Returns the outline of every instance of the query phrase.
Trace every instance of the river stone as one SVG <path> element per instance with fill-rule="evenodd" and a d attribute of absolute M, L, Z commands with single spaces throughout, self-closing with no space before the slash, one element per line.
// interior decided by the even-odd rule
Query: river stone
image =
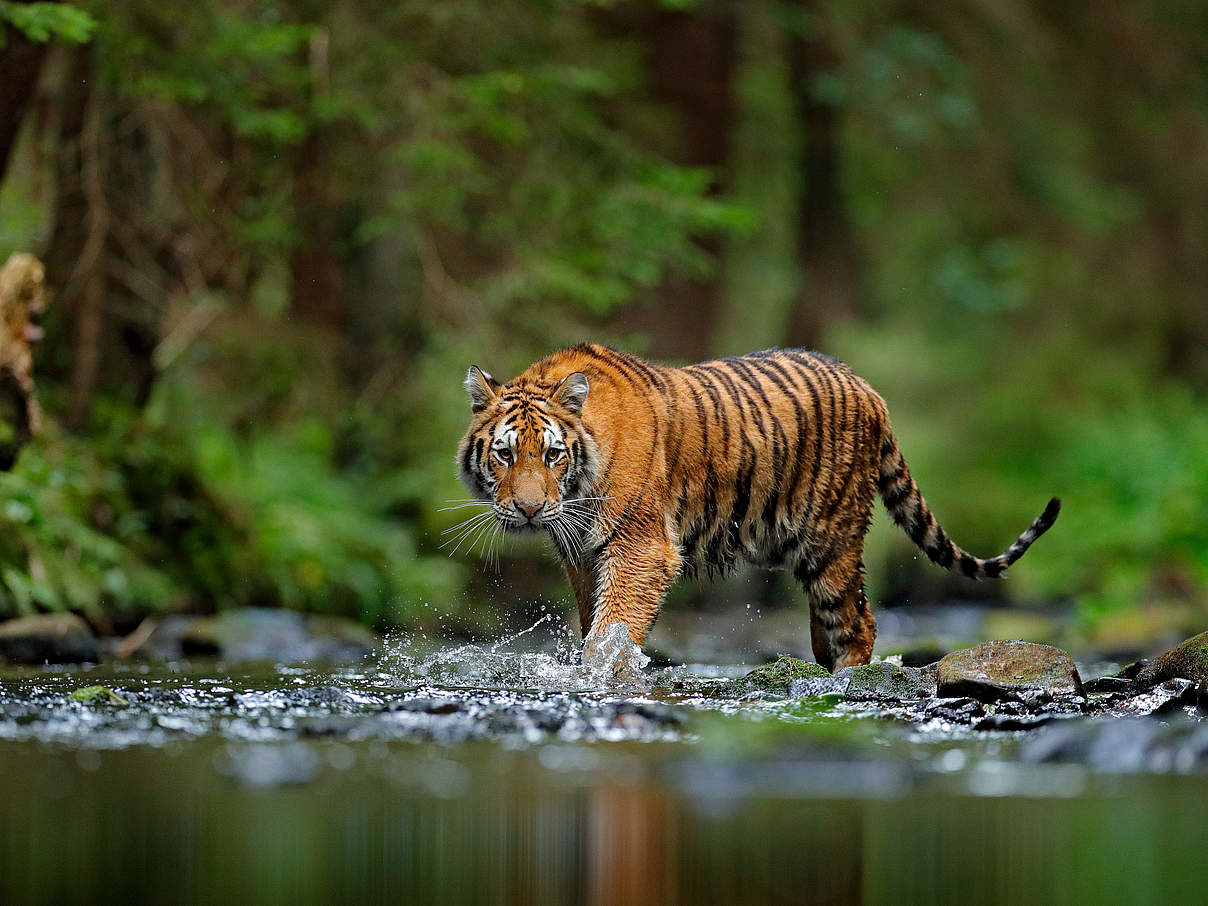
<path fill-rule="evenodd" d="M 0 623 L 0 659 L 25 664 L 98 662 L 99 658 L 98 644 L 88 624 L 77 615 L 69 613 L 54 613 L 23 617 Z"/>
<path fill-rule="evenodd" d="M 794 679 L 809 678 L 828 678 L 832 675 L 821 665 L 785 655 L 773 663 L 764 665 L 749 672 L 739 683 L 747 688 L 773 692 L 787 693 L 790 684 Z"/>
<path fill-rule="evenodd" d="M 1074 661 L 1067 652 L 1052 646 L 1020 641 L 994 641 L 972 648 L 953 652 L 943 658 L 937 666 L 938 695 L 942 697 L 970 696 L 983 701 L 995 701 L 1006 696 L 1043 691 L 1053 695 L 1085 694 Z"/>
<path fill-rule="evenodd" d="M 1208 685 L 1208 630 L 1190 638 L 1153 660 L 1151 664 L 1141 670 L 1134 681 L 1138 689 L 1146 689 L 1170 679 L 1186 679 L 1198 686 Z"/>
<path fill-rule="evenodd" d="M 373 652 L 378 642 L 377 636 L 359 624 L 342 618 L 269 608 L 245 608 L 223 612 L 211 617 L 167 618 L 149 639 L 147 648 L 169 659 L 185 656 L 217 656 L 234 661 L 268 661 L 290 663 L 322 662 L 347 663 L 358 661 Z"/>
<path fill-rule="evenodd" d="M 906 701 L 929 697 L 935 693 L 935 684 L 929 673 L 920 668 L 903 667 L 884 661 L 851 667 L 850 682 L 846 691 L 847 699 L 857 701 Z"/>

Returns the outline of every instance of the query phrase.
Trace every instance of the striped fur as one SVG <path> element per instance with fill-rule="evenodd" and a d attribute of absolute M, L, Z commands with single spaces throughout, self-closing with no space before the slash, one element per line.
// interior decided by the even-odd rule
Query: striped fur
<path fill-rule="evenodd" d="M 680 368 L 656 365 L 608 347 L 583 345 L 553 354 L 503 386 L 474 367 L 466 378 L 475 413 L 457 454 L 462 480 L 475 495 L 489 501 L 504 528 L 549 530 L 564 561 L 578 604 L 583 631 L 589 642 L 611 622 L 621 620 L 641 645 L 671 582 L 682 572 L 724 572 L 740 562 L 792 570 L 811 598 L 811 639 L 817 661 L 832 669 L 870 661 L 876 625 L 864 592 L 862 550 L 875 496 L 880 494 L 893 519 L 935 563 L 973 578 L 997 577 L 1055 522 L 1060 504 L 1056 499 L 1002 555 L 979 559 L 955 545 L 927 507 L 892 433 L 884 400 L 842 362 L 809 351 L 776 349 Z"/>

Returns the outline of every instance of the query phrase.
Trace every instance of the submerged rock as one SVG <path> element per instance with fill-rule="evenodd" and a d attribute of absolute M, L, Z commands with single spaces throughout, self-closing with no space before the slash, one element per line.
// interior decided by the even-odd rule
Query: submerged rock
<path fill-rule="evenodd" d="M 25 664 L 97 662 L 99 658 L 98 645 L 88 624 L 74 613 L 57 613 L 28 616 L 0 623 L 0 659 Z"/>
<path fill-rule="evenodd" d="M 1085 694 L 1073 658 L 1066 652 L 1052 646 L 1020 641 L 993 641 L 975 647 L 954 652 L 943 658 L 937 666 L 938 695 L 952 697 L 970 696 L 983 701 L 996 701 L 1007 696 L 1044 692 L 1055 696 Z"/>
<path fill-rule="evenodd" d="M 1208 711 L 1208 692 L 1186 679 L 1176 678 L 1158 684 L 1136 694 L 1114 700 L 1107 709 L 1109 713 L 1132 716 L 1153 715 L 1163 715 L 1177 712 L 1188 707 L 1197 707 L 1204 711 Z"/>
<path fill-rule="evenodd" d="M 1026 763 L 1064 762 L 1085 765 L 1094 770 L 1109 773 L 1166 772 L 1185 773 L 1208 768 L 1208 724 L 1192 722 L 1163 723 L 1142 718 L 1124 719 L 1099 718 L 1085 721 L 1065 721 L 1056 726 L 1044 728 L 1020 750 L 1020 758 Z"/>
<path fill-rule="evenodd" d="M 1167 680 L 1178 679 L 1188 680 L 1198 686 L 1208 686 L 1208 630 L 1186 640 L 1152 661 L 1152 663 L 1140 670 L 1135 679 L 1135 686 L 1140 689 L 1147 689 Z"/>
<path fill-rule="evenodd" d="M 966 697 L 962 698 L 936 698 L 924 704 L 923 714 L 928 719 L 936 719 L 956 723 L 966 723 L 984 716 L 986 712 L 984 705 L 976 699 Z"/>
<path fill-rule="evenodd" d="M 744 688 L 773 692 L 787 693 L 790 685 L 795 679 L 830 678 L 831 674 L 821 665 L 785 655 L 773 663 L 756 668 L 737 682 Z"/>
<path fill-rule="evenodd" d="M 883 661 L 850 668 L 850 682 L 846 691 L 846 698 L 856 701 L 907 701 L 929 697 L 935 693 L 935 682 L 932 674 L 922 668 L 904 667 Z M 840 675 L 849 673 L 845 668 Z"/>

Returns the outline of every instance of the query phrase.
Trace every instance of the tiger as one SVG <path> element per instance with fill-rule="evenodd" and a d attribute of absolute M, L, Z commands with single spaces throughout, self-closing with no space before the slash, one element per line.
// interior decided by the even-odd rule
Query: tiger
<path fill-rule="evenodd" d="M 504 384 L 476 365 L 470 367 L 463 383 L 471 402 L 471 423 L 457 450 L 459 479 L 505 533 L 547 533 L 560 556 L 576 600 L 586 653 L 614 621 L 624 623 L 634 644 L 642 646 L 671 585 L 680 574 L 725 573 L 741 563 L 791 571 L 809 598 L 811 647 L 816 661 L 830 671 L 871 662 L 877 627 L 865 592 L 864 542 L 878 493 L 892 519 L 935 565 L 974 579 L 998 577 L 1054 524 L 1061 506 L 1056 497 L 1006 551 L 992 558 L 978 558 L 955 544 L 931 512 L 911 474 L 891 428 L 885 400 L 841 361 L 809 350 L 776 348 L 682 367 L 663 366 L 607 346 L 589 343 L 555 352 Z"/>

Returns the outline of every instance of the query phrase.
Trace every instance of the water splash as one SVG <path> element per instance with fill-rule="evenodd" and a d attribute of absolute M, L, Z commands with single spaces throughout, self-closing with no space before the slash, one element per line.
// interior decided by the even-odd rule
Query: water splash
<path fill-rule="evenodd" d="M 628 627 L 622 622 L 613 622 L 607 626 L 603 634 L 583 651 L 584 666 L 606 680 L 615 683 L 626 685 L 646 682 L 642 671 L 651 661 L 631 639 Z"/>
<path fill-rule="evenodd" d="M 620 690 L 630 691 L 651 689 L 654 680 L 643 671 L 650 661 L 630 639 L 625 624 L 612 623 L 591 647 L 585 659 L 569 626 L 557 622 L 552 614 L 544 614 L 529 628 L 488 645 L 470 643 L 418 655 L 414 640 L 401 636 L 390 639 L 382 652 L 381 667 L 402 684 L 419 683 L 456 688 L 501 689 L 529 689 L 553 692 L 570 692 Z M 546 625 L 553 626 L 552 651 L 513 651 L 501 650 Z"/>

